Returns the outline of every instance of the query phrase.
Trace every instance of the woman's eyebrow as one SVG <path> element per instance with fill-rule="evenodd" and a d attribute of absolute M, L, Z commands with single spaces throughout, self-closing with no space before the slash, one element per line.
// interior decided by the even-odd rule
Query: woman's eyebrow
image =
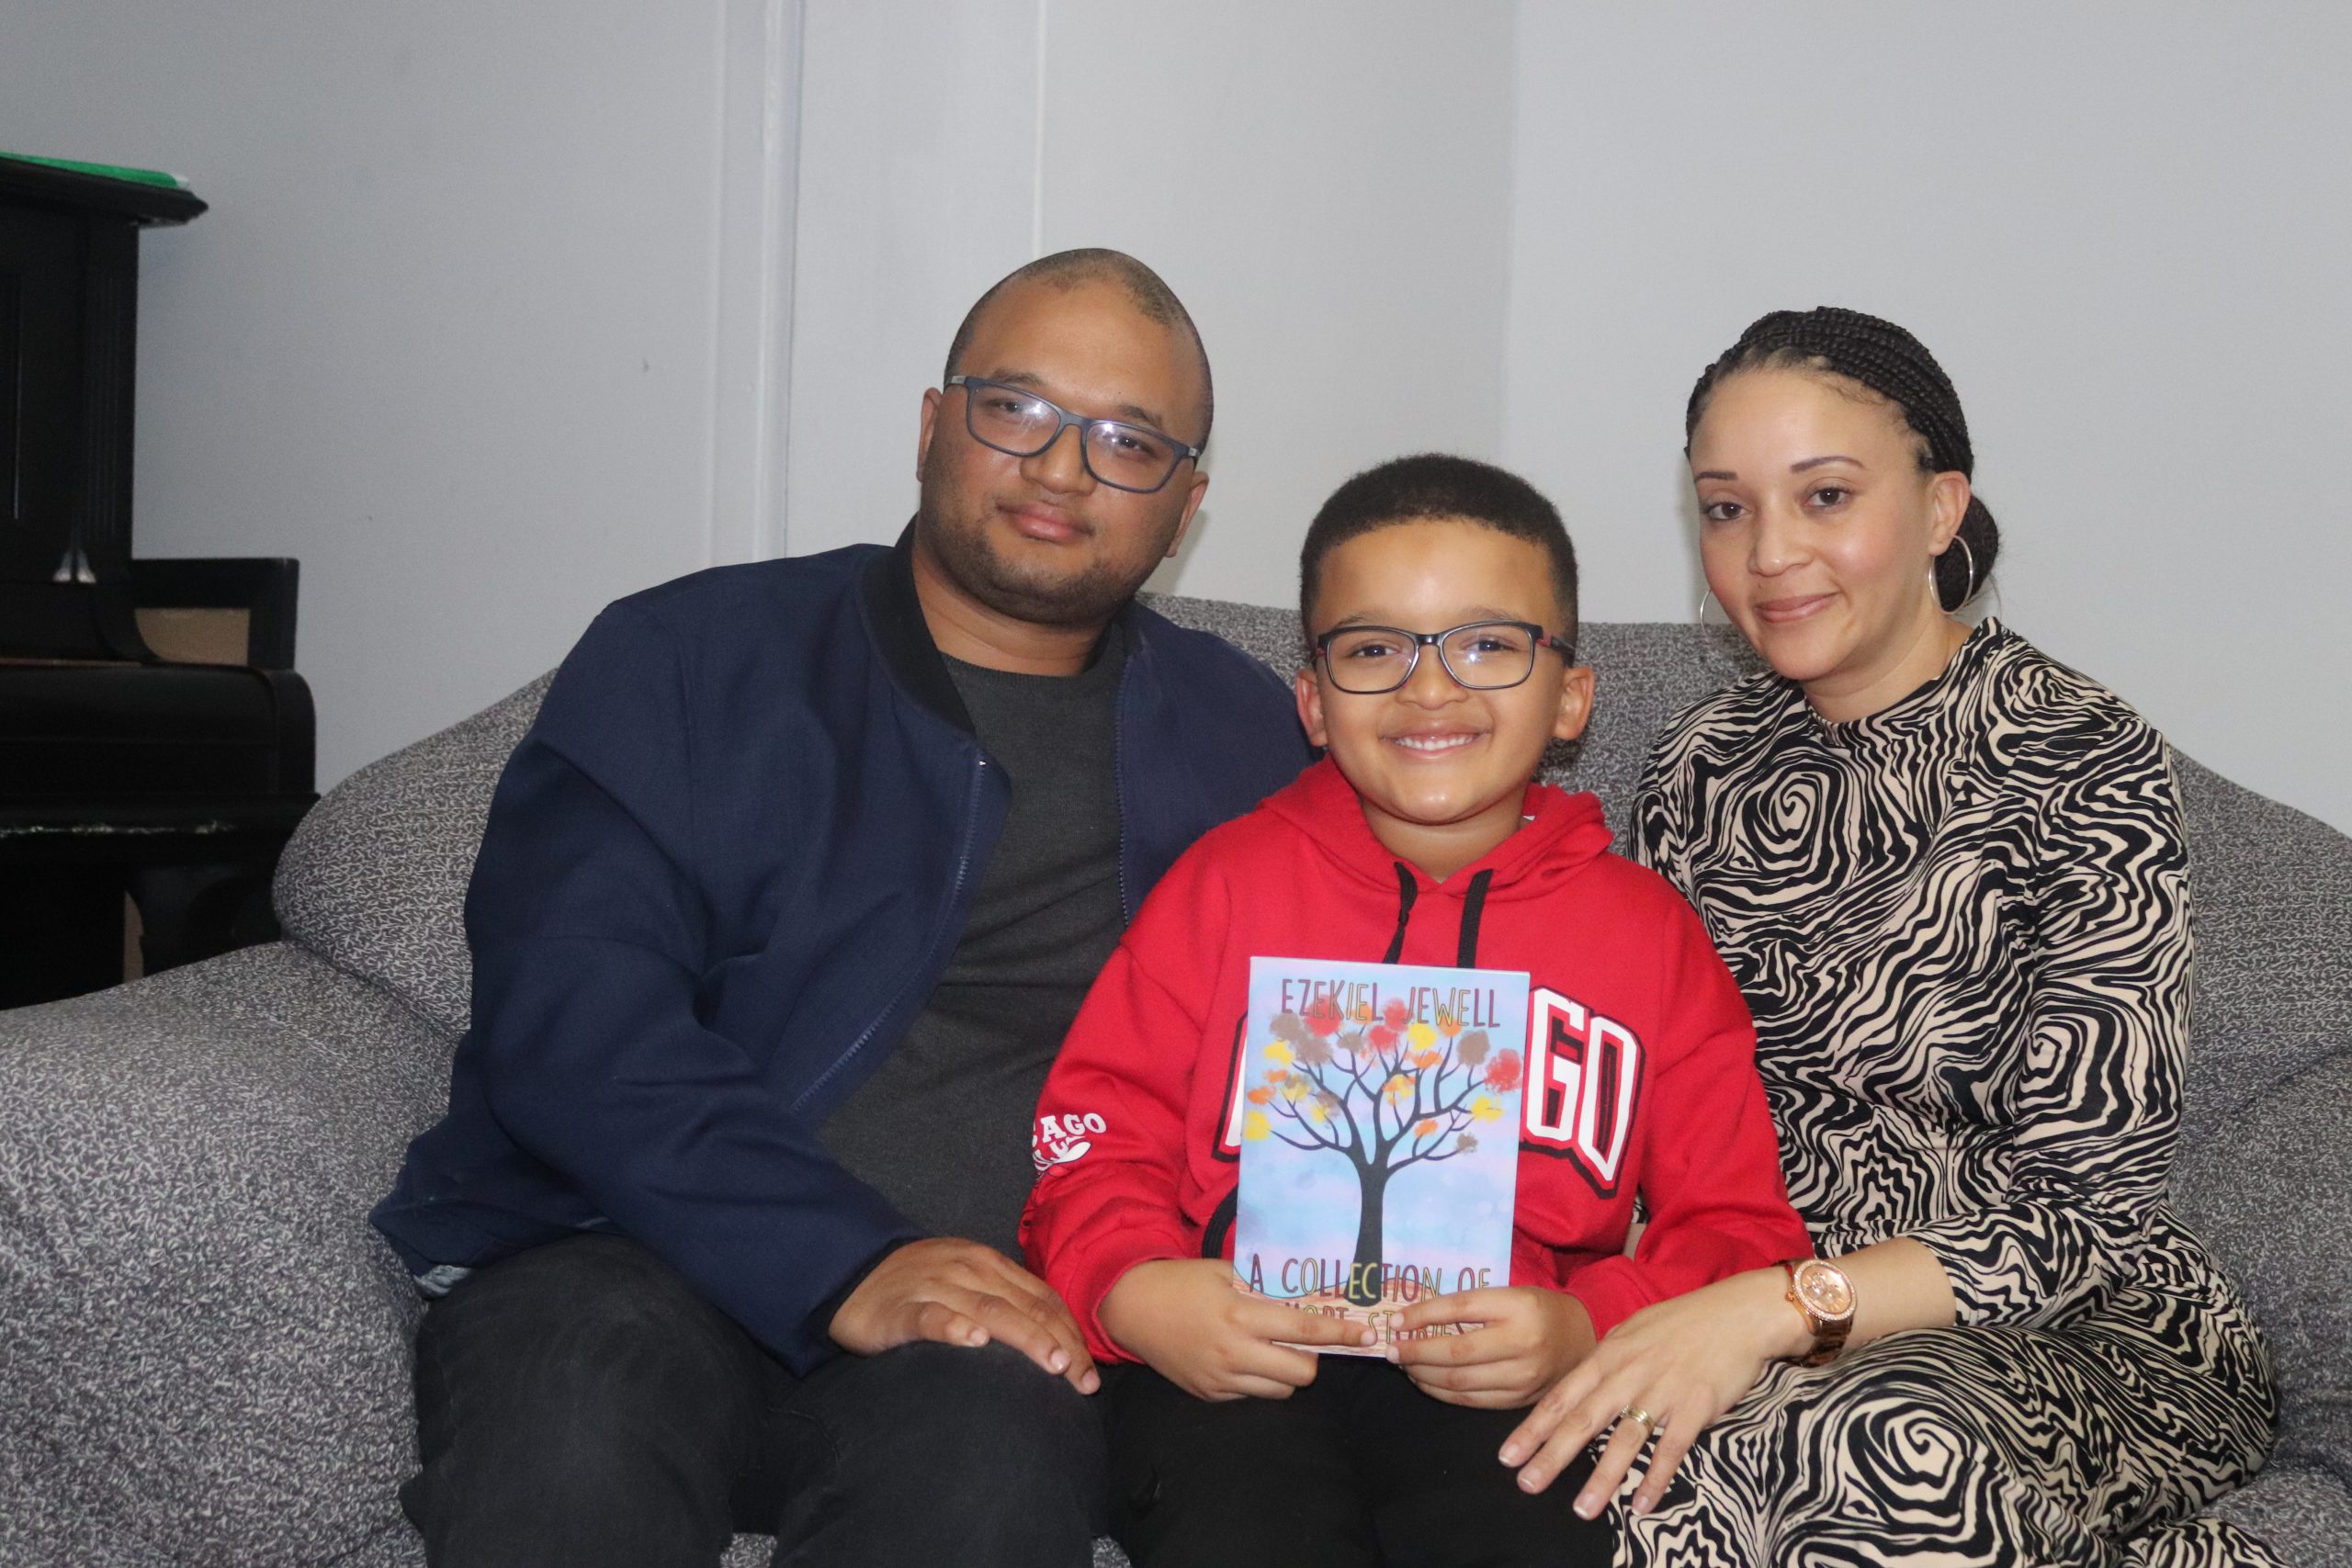
<path fill-rule="evenodd" d="M 1829 454 L 1804 459 L 1791 465 L 1790 473 L 1800 473 L 1814 468 L 1831 463 L 1845 462 L 1859 468 L 1867 468 L 1866 464 L 1856 458 L 1839 454 Z"/>
<path fill-rule="evenodd" d="M 1717 479 L 1730 481 L 1736 481 L 1738 475 L 1733 470 L 1706 470 L 1694 473 L 1693 479 Z"/>

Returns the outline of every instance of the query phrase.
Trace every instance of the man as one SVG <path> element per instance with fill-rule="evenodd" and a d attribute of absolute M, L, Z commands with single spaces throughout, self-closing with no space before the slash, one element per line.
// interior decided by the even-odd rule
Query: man
<path fill-rule="evenodd" d="M 1118 253 L 1080 250 L 1023 266 L 976 303 L 921 412 L 918 513 L 899 544 L 702 572 L 610 606 L 570 656 L 500 784 L 467 907 L 475 964 L 473 1023 L 454 1061 L 449 1114 L 418 1139 L 377 1221 L 435 1301 L 417 1344 L 422 1469 L 402 1495 L 436 1564 L 715 1563 L 733 1529 L 775 1532 L 778 1563 L 1080 1563 L 1101 1517 L 1097 1376 L 1066 1306 L 1011 1258 L 1032 1166 L 1023 1140 L 1046 1066 L 1090 981 L 1150 886 L 1193 837 L 1289 781 L 1306 759 L 1287 689 L 1248 656 L 1129 603 L 1198 509 L 1212 400 L 1207 361 L 1188 314 L 1152 272 Z"/>

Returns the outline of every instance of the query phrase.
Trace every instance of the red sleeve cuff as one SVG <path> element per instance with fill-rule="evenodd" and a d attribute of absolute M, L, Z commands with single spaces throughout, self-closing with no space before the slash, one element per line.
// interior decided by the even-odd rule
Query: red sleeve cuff
<path fill-rule="evenodd" d="M 1089 1352 L 1100 1361 L 1131 1361 L 1138 1359 L 1111 1339 L 1100 1318 L 1101 1304 L 1127 1271 L 1144 1263 L 1166 1259 L 1182 1259 L 1194 1255 L 1179 1240 L 1134 1234 L 1117 1245 L 1091 1249 L 1083 1269 L 1071 1278 L 1066 1299 L 1085 1337 Z"/>
<path fill-rule="evenodd" d="M 1613 1256 L 1597 1261 L 1569 1276 L 1562 1290 L 1585 1306 L 1596 1337 L 1604 1337 L 1621 1322 L 1658 1298 L 1632 1259 L 1622 1256 Z"/>

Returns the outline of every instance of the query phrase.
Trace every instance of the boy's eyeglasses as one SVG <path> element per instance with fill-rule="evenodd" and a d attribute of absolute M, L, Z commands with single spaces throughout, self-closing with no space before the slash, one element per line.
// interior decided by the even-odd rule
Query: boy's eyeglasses
<path fill-rule="evenodd" d="M 960 374 L 948 377 L 945 385 L 966 389 L 966 427 L 974 439 L 996 450 L 1024 459 L 1047 450 L 1069 425 L 1079 427 L 1083 467 L 1095 479 L 1114 489 L 1146 494 L 1161 490 L 1183 458 L 1199 457 L 1204 448 L 1187 445 L 1147 425 L 1075 415 L 1033 392 L 998 382 Z"/>
<path fill-rule="evenodd" d="M 1507 689 L 1523 683 L 1532 673 L 1537 649 L 1548 647 L 1568 658 L 1568 643 L 1533 624 L 1512 621 L 1481 621 L 1428 634 L 1385 626 L 1350 626 L 1325 632 L 1315 639 L 1314 648 L 1335 688 L 1352 694 L 1380 694 L 1402 688 L 1413 676 L 1423 647 L 1435 648 L 1445 673 L 1464 689 L 1486 691 Z"/>

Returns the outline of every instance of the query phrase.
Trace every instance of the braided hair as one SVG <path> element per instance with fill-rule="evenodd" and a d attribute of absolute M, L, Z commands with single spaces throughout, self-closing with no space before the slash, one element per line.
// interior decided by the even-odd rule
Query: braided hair
<path fill-rule="evenodd" d="M 1772 311 L 1753 322 L 1732 347 L 1702 372 L 1692 391 L 1686 410 L 1686 442 L 1696 428 L 1715 387 L 1729 376 L 1758 369 L 1792 369 L 1834 375 L 1863 388 L 1892 404 L 1921 443 L 1920 462 L 1923 472 L 1956 471 L 1973 478 L 1973 457 L 1963 412 L 1950 378 L 1917 338 L 1890 321 L 1850 310 L 1826 306 L 1807 311 Z M 1966 604 L 1989 577 L 1999 548 L 1999 530 L 1987 506 L 1973 494 L 1955 538 L 1967 547 L 1945 550 L 1935 561 L 1935 582 L 1939 605 L 1950 612 Z"/>

